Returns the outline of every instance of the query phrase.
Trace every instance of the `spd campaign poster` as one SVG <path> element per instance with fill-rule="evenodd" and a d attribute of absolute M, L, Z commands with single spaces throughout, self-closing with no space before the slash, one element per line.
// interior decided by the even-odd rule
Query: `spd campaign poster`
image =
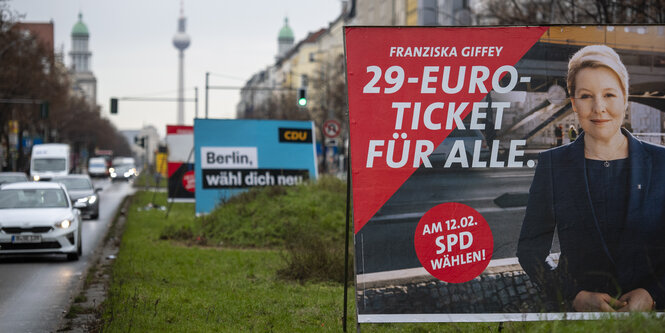
<path fill-rule="evenodd" d="M 357 309 L 359 323 L 398 322 L 498 321 L 596 318 L 605 311 L 660 311 L 659 300 L 665 298 L 665 211 L 662 207 L 665 183 L 664 133 L 665 37 L 662 26 L 538 26 L 534 27 L 345 27 L 350 139 Z M 598 140 L 613 137 L 605 156 L 590 156 L 585 152 L 598 148 Z M 611 295 L 602 307 L 586 307 L 584 296 Z M 567 82 L 569 64 L 575 68 L 572 99 Z"/>
<path fill-rule="evenodd" d="M 194 143 L 194 130 L 193 126 L 174 125 L 167 125 L 166 133 L 166 141 L 168 153 L 167 161 L 168 183 L 168 200 L 176 202 L 195 202 L 195 196 L 194 153 L 193 155 Z"/>
<path fill-rule="evenodd" d="M 314 123 L 309 121 L 208 119 L 195 119 L 194 126 L 195 165 L 196 171 L 196 214 L 208 213 L 234 195 L 254 187 L 271 186 L 294 186 L 318 177 L 315 152 Z"/>

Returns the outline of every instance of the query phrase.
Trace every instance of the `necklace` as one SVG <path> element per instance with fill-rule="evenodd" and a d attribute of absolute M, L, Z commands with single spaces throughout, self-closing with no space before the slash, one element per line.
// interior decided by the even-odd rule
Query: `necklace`
<path fill-rule="evenodd" d="M 585 145 L 585 156 L 586 156 L 590 159 L 592 159 L 604 161 L 603 164 L 606 168 L 610 166 L 610 161 L 613 160 L 617 159 L 623 155 L 623 151 L 622 149 L 626 142 L 628 141 L 626 137 L 623 137 L 623 139 L 621 143 L 609 158 L 605 159 L 594 153 L 592 153 Z"/>

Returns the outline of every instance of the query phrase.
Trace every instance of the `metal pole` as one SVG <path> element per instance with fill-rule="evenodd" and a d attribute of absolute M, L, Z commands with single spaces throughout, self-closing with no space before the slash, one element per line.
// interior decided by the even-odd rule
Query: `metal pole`
<path fill-rule="evenodd" d="M 178 125 L 184 125 L 184 100 L 183 102 L 184 96 L 184 53 L 183 49 L 180 49 L 179 54 L 179 61 L 178 84 L 178 89 L 177 122 Z"/>
<path fill-rule="evenodd" d="M 344 299 L 343 322 L 343 332 L 347 332 L 347 325 L 348 291 L 348 269 L 349 247 L 349 239 L 350 217 L 351 176 L 349 160 L 347 158 L 347 181 L 346 214 L 345 237 L 345 245 L 344 268 Z"/>
<path fill-rule="evenodd" d="M 195 118 L 198 118 L 198 87 L 195 87 Z"/>
<path fill-rule="evenodd" d="M 209 72 L 206 72 L 205 85 L 205 117 L 207 120 L 208 116 L 208 99 L 209 81 Z"/>

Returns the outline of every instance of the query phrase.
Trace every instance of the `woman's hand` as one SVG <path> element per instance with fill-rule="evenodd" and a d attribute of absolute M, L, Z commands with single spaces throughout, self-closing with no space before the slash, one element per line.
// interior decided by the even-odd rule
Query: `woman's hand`
<path fill-rule="evenodd" d="M 617 310 L 623 312 L 634 311 L 648 311 L 652 310 L 654 305 L 654 301 L 649 292 L 642 288 L 638 288 L 627 293 L 623 295 L 619 298 L 619 301 L 623 301 L 627 304 Z"/>
<path fill-rule="evenodd" d="M 576 311 L 581 312 L 614 312 L 618 309 L 626 307 L 628 304 L 626 300 L 618 300 L 605 293 L 590 292 L 583 290 L 578 293 L 573 301 L 573 306 Z M 623 296 L 629 295 L 627 294 Z"/>

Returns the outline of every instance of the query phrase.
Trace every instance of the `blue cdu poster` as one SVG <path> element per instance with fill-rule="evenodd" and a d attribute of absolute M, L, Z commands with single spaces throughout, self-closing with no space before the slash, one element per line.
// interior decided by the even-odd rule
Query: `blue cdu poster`
<path fill-rule="evenodd" d="M 196 193 L 196 214 L 208 213 L 229 198 L 252 187 L 271 186 L 295 186 L 309 179 L 316 179 L 317 175 L 314 124 L 310 121 L 205 119 L 195 119 L 194 126 Z"/>

